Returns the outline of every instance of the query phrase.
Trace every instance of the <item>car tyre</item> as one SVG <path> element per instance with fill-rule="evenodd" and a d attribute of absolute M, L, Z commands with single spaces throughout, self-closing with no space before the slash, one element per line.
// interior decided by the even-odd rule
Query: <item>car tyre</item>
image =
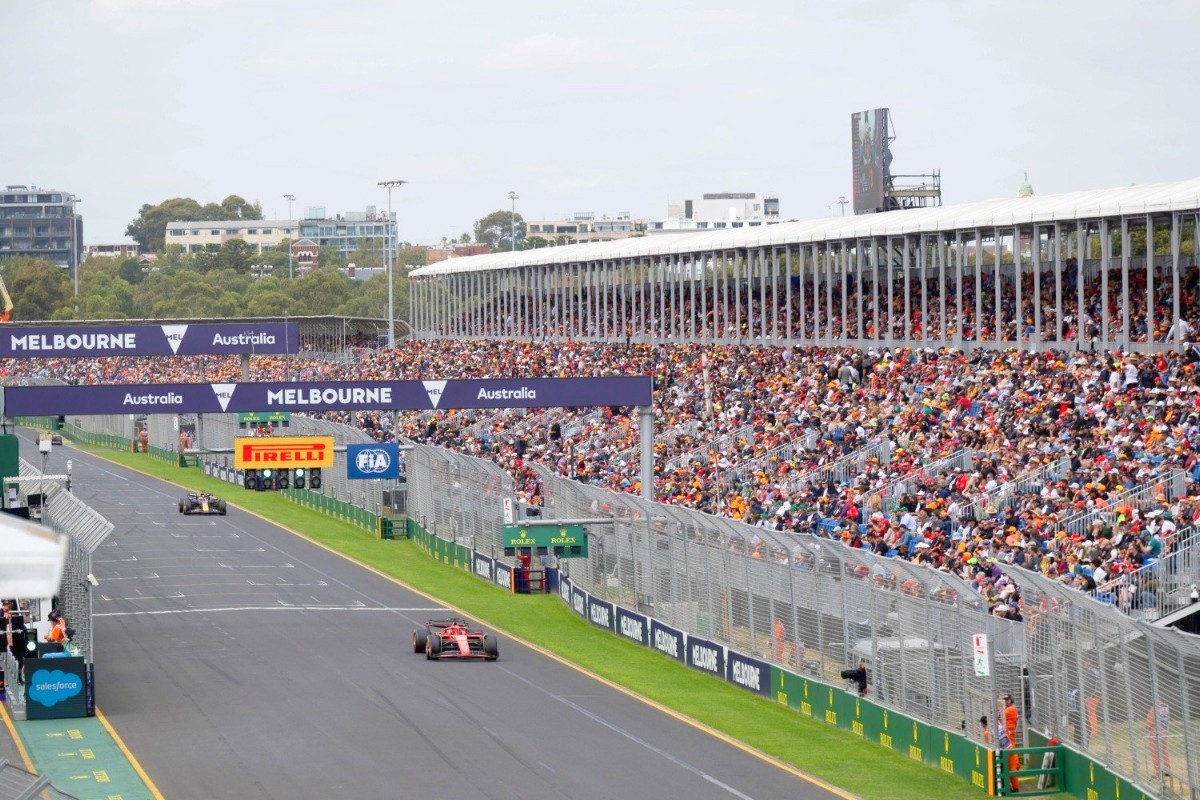
<path fill-rule="evenodd" d="M 185 513 L 185 501 L 181 499 L 178 504 L 179 513 Z"/>
<path fill-rule="evenodd" d="M 413 653 L 419 653 L 424 652 L 426 649 L 429 637 L 428 629 L 420 629 L 413 632 Z"/>
<path fill-rule="evenodd" d="M 437 657 L 435 650 L 440 654 L 441 647 L 440 640 L 435 636 L 430 636 L 427 640 L 425 649 L 427 660 L 435 660 Z"/>
<path fill-rule="evenodd" d="M 491 633 L 486 633 L 483 638 L 483 651 L 488 660 L 498 660 L 498 642 L 496 636 Z"/>

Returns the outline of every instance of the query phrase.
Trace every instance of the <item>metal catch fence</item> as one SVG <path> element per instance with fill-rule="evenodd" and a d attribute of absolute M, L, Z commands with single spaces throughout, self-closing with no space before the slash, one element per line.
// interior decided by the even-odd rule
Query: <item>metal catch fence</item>
<path fill-rule="evenodd" d="M 43 494 L 41 523 L 68 537 L 68 546 L 63 575 L 58 595 L 60 606 L 69 623 L 76 631 L 71 643 L 78 648 L 88 663 L 92 663 L 93 643 L 91 588 L 86 578 L 92 571 L 92 554 L 115 529 L 111 523 L 57 481 L 31 481 L 22 483 L 20 491 L 26 501 L 29 494 Z M 43 474 L 40 469 L 21 458 L 19 475 L 23 478 L 35 478 Z"/>
<path fill-rule="evenodd" d="M 1013 568 L 1010 575 L 1021 585 L 1027 620 L 1024 630 L 1028 656 L 1027 699 L 1031 726 L 1083 751 L 1163 798 L 1192 800 L 1200 791 L 1200 672 L 1200 637 L 1141 622 L 1060 583 L 1040 575 Z"/>
<path fill-rule="evenodd" d="M 878 489 L 867 493 L 864 499 L 864 507 L 869 510 L 885 511 L 890 504 L 907 494 L 914 494 L 920 488 L 920 484 L 928 479 L 950 474 L 957 470 L 969 470 L 979 454 L 975 449 L 966 448 L 957 451 L 951 455 L 917 469 L 900 479 L 888 483 Z"/>

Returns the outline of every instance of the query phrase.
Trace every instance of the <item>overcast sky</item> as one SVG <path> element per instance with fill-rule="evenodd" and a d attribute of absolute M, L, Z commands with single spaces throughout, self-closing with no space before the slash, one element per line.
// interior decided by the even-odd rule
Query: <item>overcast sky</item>
<path fill-rule="evenodd" d="M 508 205 L 507 192 L 518 192 L 517 210 L 530 219 L 582 211 L 663 218 L 667 204 L 721 190 L 776 193 L 785 217 L 803 219 L 838 213 L 837 196 L 850 194 L 850 113 L 886 105 L 894 114 L 894 172 L 941 170 L 947 204 L 1014 195 L 1026 169 L 1038 194 L 1197 177 L 1200 115 L 1196 71 L 1200 4 L 1192 1 L 848 2 L 666 2 L 408 2 L 389 0 L 0 0 L 0 183 L 33 184 L 79 194 L 87 243 L 118 240 L 142 203 L 186 195 L 205 203 L 235 193 L 260 201 L 267 216 L 287 217 L 286 192 L 296 194 L 296 216 L 310 204 L 338 213 L 387 203 L 379 179 L 408 179 L 394 195 L 401 239 L 429 243 L 470 230 L 473 220 Z"/>

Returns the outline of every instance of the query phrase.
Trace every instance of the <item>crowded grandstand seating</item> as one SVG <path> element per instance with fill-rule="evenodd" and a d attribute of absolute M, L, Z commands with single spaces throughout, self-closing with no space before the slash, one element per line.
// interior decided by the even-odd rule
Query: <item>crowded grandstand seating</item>
<path fill-rule="evenodd" d="M 656 388 L 656 498 L 782 532 L 810 533 L 959 574 L 974 585 L 994 613 L 1021 617 L 1021 593 L 995 566 L 1007 562 L 1043 572 L 1130 612 L 1156 604 L 1161 587 L 1154 568 L 1200 526 L 1200 374 L 1194 349 L 1146 354 L 1094 351 L 959 350 L 928 347 L 874 348 L 700 343 L 687 338 L 668 344 L 532 340 L 422 340 L 394 350 L 354 351 L 353 357 L 253 357 L 250 380 L 377 380 L 471 377 L 542 377 L 653 374 Z M 572 479 L 618 491 L 641 492 L 637 424 L 630 408 L 552 409 L 543 414 L 510 411 L 342 412 L 327 418 L 359 426 L 381 441 L 402 437 L 493 459 L 513 474 L 522 501 L 539 506 L 542 488 L 533 464 L 543 464 Z M 236 357 L 176 357 L 159 359 L 25 360 L 0 365 L 0 378 L 51 377 L 82 384 L 239 380 L 242 366 Z M 748 293 L 742 319 L 759 331 L 771 310 L 749 313 L 755 300 Z M 1094 329 L 1099 300 L 1090 283 L 1084 324 Z M 705 326 L 690 318 L 668 320 L 661 330 L 690 331 Z M 932 317 L 910 320 L 913 332 L 942 325 Z M 1196 308 L 1195 281 L 1189 282 L 1185 308 Z M 1002 302 L 1016 321 L 1015 297 L 1006 292 Z M 1072 320 L 1063 319 L 1063 340 L 1073 341 Z M 966 304 L 973 308 L 974 283 L 964 284 Z M 994 295 L 985 295 L 984 308 L 994 308 Z M 949 321 L 972 329 L 973 319 Z M 754 557 L 789 557 L 752 551 Z"/>

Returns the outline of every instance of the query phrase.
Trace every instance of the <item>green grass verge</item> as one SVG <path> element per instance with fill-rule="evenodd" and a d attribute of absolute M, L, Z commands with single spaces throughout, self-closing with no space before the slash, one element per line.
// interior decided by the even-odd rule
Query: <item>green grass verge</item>
<path fill-rule="evenodd" d="M 685 667 L 657 653 L 593 627 L 570 611 L 555 595 L 513 596 L 465 572 L 436 562 L 409 540 L 380 540 L 351 525 L 302 508 L 274 493 L 248 492 L 204 475 L 196 468 L 183 469 L 134 453 L 117 453 L 97 448 L 81 448 L 97 455 L 191 489 L 203 489 L 219 494 L 235 505 L 257 513 L 453 605 L 490 626 L 502 628 L 629 689 L 725 733 L 867 800 L 976 800 L 985 795 L 959 779 L 915 762 L 775 703 Z M 405 644 L 406 630 L 396 638 Z"/>

